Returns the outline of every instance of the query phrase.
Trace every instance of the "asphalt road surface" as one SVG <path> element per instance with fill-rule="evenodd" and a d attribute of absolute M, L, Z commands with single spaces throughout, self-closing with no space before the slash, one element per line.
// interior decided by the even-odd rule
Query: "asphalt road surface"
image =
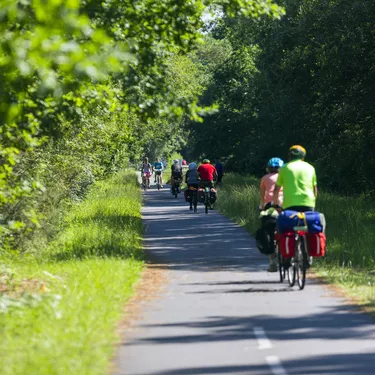
<path fill-rule="evenodd" d="M 304 290 L 299 292 L 298 287 L 290 288 L 286 281 L 281 285 L 278 281 L 278 273 L 266 273 L 267 259 L 259 253 L 251 236 L 243 229 L 215 211 L 210 211 L 207 216 L 200 205 L 197 214 L 190 212 L 181 194 L 176 200 L 166 188 L 158 191 L 153 188 L 145 193 L 145 205 L 143 209 L 143 219 L 146 227 L 145 244 L 146 251 L 160 269 L 165 269 L 166 279 L 164 287 L 147 303 L 140 309 L 138 318 L 127 332 L 118 351 L 115 375 L 210 375 L 214 374 L 253 375 L 292 375 L 375 374 L 375 329 L 374 320 L 344 299 L 337 296 L 327 287 L 308 279 Z"/>

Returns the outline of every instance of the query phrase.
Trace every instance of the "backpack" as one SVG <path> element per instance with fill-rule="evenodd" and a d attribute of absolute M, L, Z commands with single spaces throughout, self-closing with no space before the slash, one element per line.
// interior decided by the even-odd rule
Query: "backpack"
<path fill-rule="evenodd" d="M 182 171 L 181 167 L 179 165 L 173 164 L 171 168 L 172 173 L 175 174 L 181 173 Z"/>
<path fill-rule="evenodd" d="M 262 218 L 262 226 L 256 231 L 255 236 L 256 244 L 259 250 L 262 254 L 269 255 L 275 253 L 274 240 L 274 236 L 276 224 L 276 219 L 270 216 L 266 216 Z"/>

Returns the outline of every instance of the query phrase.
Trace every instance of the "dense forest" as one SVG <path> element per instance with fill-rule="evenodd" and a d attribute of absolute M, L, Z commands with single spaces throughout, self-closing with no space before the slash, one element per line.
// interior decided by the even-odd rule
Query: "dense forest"
<path fill-rule="evenodd" d="M 286 15 L 277 21 L 268 18 L 226 17 L 216 20 L 210 31 L 215 43 L 220 41 L 232 50 L 224 62 L 215 67 L 213 78 L 200 101 L 205 105 L 217 104 L 220 110 L 206 117 L 203 125 L 195 122 L 190 122 L 190 147 L 186 149 L 194 159 L 202 154 L 225 157 L 228 167 L 232 170 L 259 175 L 263 173 L 266 161 L 273 156 L 286 157 L 288 147 L 293 144 L 302 144 L 308 149 L 307 159 L 316 165 L 320 182 L 326 189 L 352 194 L 371 193 L 375 188 L 375 128 L 374 124 L 375 108 L 373 104 L 375 97 L 375 2 L 371 0 L 281 0 L 277 2 L 286 9 Z"/>

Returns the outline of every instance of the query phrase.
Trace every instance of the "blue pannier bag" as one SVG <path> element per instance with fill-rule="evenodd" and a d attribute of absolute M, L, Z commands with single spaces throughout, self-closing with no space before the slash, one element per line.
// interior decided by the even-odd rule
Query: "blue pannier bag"
<path fill-rule="evenodd" d="M 319 233 L 325 231 L 325 219 L 324 214 L 314 211 L 309 211 L 302 213 L 305 215 L 305 219 L 300 219 L 297 211 L 287 210 L 281 212 L 278 218 L 277 223 L 277 229 L 279 233 L 283 233 L 293 231 L 295 226 L 302 226 L 307 225 L 309 232 L 314 233 Z"/>
<path fill-rule="evenodd" d="M 304 213 L 305 215 L 308 228 L 309 233 L 316 233 L 325 232 L 325 229 L 326 223 L 324 214 L 316 211 L 308 211 Z"/>
<path fill-rule="evenodd" d="M 280 233 L 291 232 L 295 226 L 297 226 L 299 221 L 298 217 L 298 213 L 297 211 L 289 210 L 285 210 L 280 213 L 277 220 L 277 231 Z"/>

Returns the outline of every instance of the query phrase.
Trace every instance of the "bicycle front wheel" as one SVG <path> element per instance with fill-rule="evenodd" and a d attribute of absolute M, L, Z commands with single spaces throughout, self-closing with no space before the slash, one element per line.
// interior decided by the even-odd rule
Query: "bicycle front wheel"
<path fill-rule="evenodd" d="M 283 260 L 278 248 L 278 246 L 276 246 L 276 250 L 278 259 L 278 267 L 279 271 L 280 283 L 282 283 L 284 281 L 285 277 L 285 268 L 283 264 Z"/>
<path fill-rule="evenodd" d="M 307 256 L 305 248 L 305 245 L 303 237 L 298 238 L 297 253 L 297 260 L 296 264 L 297 270 L 297 277 L 298 285 L 300 290 L 304 289 L 306 278 L 306 272 Z"/>

